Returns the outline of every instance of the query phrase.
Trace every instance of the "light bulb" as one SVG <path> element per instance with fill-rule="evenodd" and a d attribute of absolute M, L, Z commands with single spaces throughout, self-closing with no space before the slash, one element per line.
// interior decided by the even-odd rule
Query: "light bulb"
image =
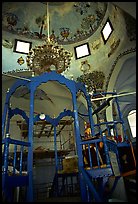
<path fill-rule="evenodd" d="M 39 118 L 42 120 L 46 119 L 45 118 L 45 114 L 43 113 L 39 115 Z"/>

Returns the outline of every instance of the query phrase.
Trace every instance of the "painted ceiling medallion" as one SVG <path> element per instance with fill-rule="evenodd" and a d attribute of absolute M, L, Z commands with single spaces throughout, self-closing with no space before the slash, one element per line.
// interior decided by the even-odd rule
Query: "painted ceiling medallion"
<path fill-rule="evenodd" d="M 83 61 L 81 63 L 80 69 L 84 74 L 89 72 L 91 68 L 91 67 L 87 60 Z"/>
<path fill-rule="evenodd" d="M 22 56 L 17 60 L 17 61 L 19 65 L 25 64 L 23 63 L 25 62 Z"/>

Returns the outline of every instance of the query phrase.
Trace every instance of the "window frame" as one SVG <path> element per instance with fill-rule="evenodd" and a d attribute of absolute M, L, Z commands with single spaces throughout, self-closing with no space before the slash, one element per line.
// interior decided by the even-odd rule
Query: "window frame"
<path fill-rule="evenodd" d="M 15 41 L 13 51 L 14 52 L 22 54 L 28 54 L 30 50 L 32 47 L 32 42 L 31 41 L 27 41 L 18 39 L 15 39 Z M 16 50 L 17 48 L 18 41 L 19 42 L 28 43 L 29 45 L 29 51 L 27 52 L 20 51 Z"/>
<path fill-rule="evenodd" d="M 104 42 L 105 45 L 107 42 L 114 30 L 113 26 L 109 18 L 108 17 L 101 31 L 102 38 Z M 103 32 L 107 24 L 108 23 L 109 23 L 111 30 L 110 34 L 108 36 L 106 40 L 103 33 Z"/>
<path fill-rule="evenodd" d="M 135 135 L 134 137 L 132 128 L 133 127 L 131 123 L 129 119 L 129 117 L 131 114 L 132 112 L 132 116 L 134 111 L 135 115 L 135 119 L 136 117 L 136 109 L 132 109 L 134 110 L 130 110 L 128 113 L 127 118 L 130 129 L 131 134 L 133 139 L 137 138 L 136 137 L 136 131 L 135 131 Z M 136 129 L 136 125 L 135 123 L 135 129 Z"/>
<path fill-rule="evenodd" d="M 88 42 L 81 44 L 74 47 L 75 57 L 76 60 L 79 59 L 86 57 L 91 55 L 90 47 Z M 79 58 L 77 55 L 77 48 L 79 48 L 83 46 L 84 45 L 86 45 L 87 46 L 88 54 L 80 56 Z"/>

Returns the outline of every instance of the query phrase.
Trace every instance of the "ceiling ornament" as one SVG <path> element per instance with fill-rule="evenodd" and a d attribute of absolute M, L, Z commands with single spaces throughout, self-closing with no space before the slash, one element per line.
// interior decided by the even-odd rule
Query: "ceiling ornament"
<path fill-rule="evenodd" d="M 87 13 L 87 12 L 90 7 L 90 2 L 78 2 L 74 4 L 74 8 L 76 9 L 76 12 L 78 12 L 82 15 L 86 13 Z"/>
<path fill-rule="evenodd" d="M 25 64 L 23 63 L 25 62 L 22 56 L 20 58 L 19 57 L 17 61 L 19 65 Z"/>
<path fill-rule="evenodd" d="M 91 46 L 93 50 L 98 50 L 101 44 L 101 39 L 102 38 L 98 39 L 91 43 Z"/>
<path fill-rule="evenodd" d="M 93 71 L 93 72 L 82 75 L 79 77 L 77 79 L 78 82 L 82 82 L 82 83 L 86 84 L 86 88 L 89 94 L 91 94 L 95 92 L 103 89 L 103 88 L 105 77 L 104 73 L 101 71 Z"/>
<path fill-rule="evenodd" d="M 113 42 L 110 47 L 111 49 L 109 53 L 108 52 L 108 57 L 110 57 L 115 51 L 119 45 L 120 43 L 120 39 L 116 40 L 118 41 L 113 41 Z"/>
<path fill-rule="evenodd" d="M 89 64 L 87 60 L 83 61 L 81 63 L 80 69 L 83 73 L 84 74 L 88 73 L 90 70 L 91 69 L 91 65 Z"/>
<path fill-rule="evenodd" d="M 70 52 L 66 50 L 61 46 L 58 45 L 57 42 L 54 41 L 54 30 L 53 32 L 53 36 L 52 38 L 50 34 L 49 36 L 49 16 L 48 5 L 48 1 L 47 3 L 47 23 L 48 37 L 45 44 L 40 46 L 35 46 L 35 48 L 32 48 L 29 53 L 26 59 L 27 65 L 30 69 L 32 71 L 39 75 L 45 72 L 49 72 L 53 70 L 54 70 L 58 73 L 61 73 L 70 67 L 71 57 L 73 56 Z"/>
<path fill-rule="evenodd" d="M 67 39 L 70 33 L 70 29 L 68 28 L 66 28 L 62 27 L 61 29 L 60 27 L 60 32 L 61 30 L 60 35 L 62 36 L 62 40 L 65 41 L 69 40 Z"/>
<path fill-rule="evenodd" d="M 5 39 L 2 39 L 2 46 L 6 48 L 11 49 L 13 47 L 13 43 Z"/>
<path fill-rule="evenodd" d="M 7 27 L 7 29 L 12 31 L 13 29 L 14 31 L 14 28 L 16 25 L 19 19 L 18 19 L 17 15 L 14 14 L 9 12 L 7 12 L 3 14 L 2 19 L 2 24 Z"/>

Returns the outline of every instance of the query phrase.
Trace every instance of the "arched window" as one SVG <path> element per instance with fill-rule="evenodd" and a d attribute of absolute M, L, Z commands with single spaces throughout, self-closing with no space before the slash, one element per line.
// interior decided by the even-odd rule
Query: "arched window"
<path fill-rule="evenodd" d="M 136 110 L 131 110 L 128 115 L 128 121 L 130 126 L 131 132 L 133 138 L 136 138 Z"/>

